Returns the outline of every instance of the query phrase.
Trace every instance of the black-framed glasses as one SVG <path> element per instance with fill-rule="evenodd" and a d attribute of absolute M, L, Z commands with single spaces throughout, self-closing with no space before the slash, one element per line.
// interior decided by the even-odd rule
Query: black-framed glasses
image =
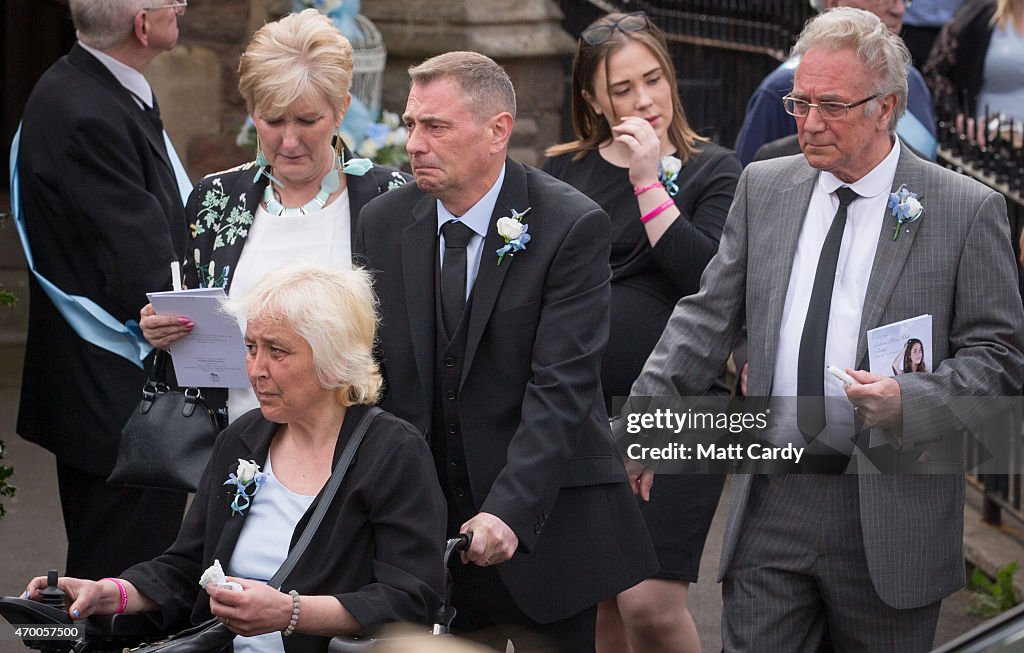
<path fill-rule="evenodd" d="M 143 7 L 144 10 L 148 11 L 152 11 L 160 9 L 173 9 L 176 15 L 181 16 L 185 14 L 185 11 L 188 6 L 188 0 L 180 0 L 182 1 L 173 2 L 168 4 Z"/>
<path fill-rule="evenodd" d="M 794 117 L 803 118 L 809 115 L 811 108 L 817 108 L 820 117 L 824 120 L 839 120 L 848 116 L 849 110 L 879 97 L 879 93 L 852 103 L 847 103 L 832 101 L 826 101 L 815 104 L 788 95 L 783 98 L 784 107 L 786 112 Z"/>
<path fill-rule="evenodd" d="M 589 45 L 598 45 L 606 42 L 616 28 L 625 33 L 645 31 L 651 24 L 648 17 L 643 10 L 626 14 L 614 22 L 595 25 L 581 32 L 581 39 Z"/>

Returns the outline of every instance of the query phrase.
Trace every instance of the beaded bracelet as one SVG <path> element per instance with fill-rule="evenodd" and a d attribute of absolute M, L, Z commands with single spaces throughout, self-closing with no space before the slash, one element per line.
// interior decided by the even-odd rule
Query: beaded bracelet
<path fill-rule="evenodd" d="M 636 197 L 648 191 L 661 186 L 661 182 L 654 182 L 648 185 L 640 186 L 634 186 L 633 192 Z"/>
<path fill-rule="evenodd" d="M 293 603 L 293 608 L 290 620 L 287 627 L 281 634 L 285 637 L 290 636 L 294 631 L 298 622 L 300 610 L 300 604 L 299 593 L 294 589 L 289 591 L 289 595 L 292 597 Z"/>
<path fill-rule="evenodd" d="M 647 213 L 640 217 L 641 223 L 646 223 L 659 215 L 668 208 L 674 205 L 674 200 L 670 198 Z"/>
<path fill-rule="evenodd" d="M 120 600 L 119 608 L 116 610 L 115 614 L 123 614 L 126 610 L 128 602 L 128 596 L 126 588 L 120 580 L 110 577 L 106 577 L 99 580 L 108 580 L 114 583 L 118 588 Z"/>

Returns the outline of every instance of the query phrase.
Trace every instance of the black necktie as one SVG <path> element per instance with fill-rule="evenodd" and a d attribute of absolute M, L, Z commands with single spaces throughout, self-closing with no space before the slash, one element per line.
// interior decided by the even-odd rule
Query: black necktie
<path fill-rule="evenodd" d="M 465 299 L 467 275 L 467 246 L 473 233 L 469 227 L 457 220 L 451 220 L 440 227 L 445 243 L 445 252 L 441 272 L 441 298 L 442 320 L 448 336 L 453 337 L 465 306 Z"/>
<path fill-rule="evenodd" d="M 843 186 L 835 191 L 839 199 L 839 206 L 826 237 L 820 254 L 800 343 L 797 376 L 797 396 L 802 397 L 821 397 L 820 401 L 798 400 L 798 429 L 809 440 L 817 436 L 825 426 L 824 385 L 825 355 L 830 309 L 838 259 L 847 217 L 847 207 L 860 196 L 850 188 Z"/>

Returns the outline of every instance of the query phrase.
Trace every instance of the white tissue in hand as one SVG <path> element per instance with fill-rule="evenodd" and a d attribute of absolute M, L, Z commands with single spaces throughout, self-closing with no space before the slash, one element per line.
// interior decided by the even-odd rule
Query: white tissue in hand
<path fill-rule="evenodd" d="M 239 583 L 231 581 L 227 581 L 219 560 L 215 559 L 213 564 L 203 573 L 200 579 L 199 584 L 205 589 L 211 582 L 214 586 L 229 589 L 233 591 L 242 591 L 243 587 Z"/>
<path fill-rule="evenodd" d="M 227 581 L 221 565 L 218 559 L 215 559 L 212 565 L 204 571 L 199 581 L 200 586 L 205 589 L 208 584 L 212 583 L 216 586 L 222 585 Z"/>

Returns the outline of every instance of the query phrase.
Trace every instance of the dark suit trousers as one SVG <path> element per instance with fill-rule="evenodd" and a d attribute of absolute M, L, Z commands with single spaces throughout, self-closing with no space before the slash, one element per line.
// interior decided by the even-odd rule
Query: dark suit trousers
<path fill-rule="evenodd" d="M 755 476 L 735 554 L 723 583 L 723 642 L 725 651 L 764 651 L 815 653 L 826 627 L 835 652 L 910 653 L 931 651 L 941 602 L 914 609 L 898 609 L 885 605 L 874 590 L 863 547 L 857 475 L 780 474 Z"/>
<path fill-rule="evenodd" d="M 107 485 L 104 477 L 94 475 L 71 466 L 57 462 L 58 483 L 68 544 L 66 568 L 61 575 L 90 579 L 116 576 L 135 563 L 150 560 L 163 552 L 174 541 L 180 527 L 187 497 L 187 493 L 143 488 L 119 487 Z M 46 570 L 35 570 L 41 574 Z"/>
<path fill-rule="evenodd" d="M 505 640 L 511 638 L 517 653 L 595 653 L 596 606 L 563 620 L 542 624 L 532 620 L 517 607 L 501 581 L 495 567 L 481 567 L 456 561 L 452 563 L 453 604 L 458 609 L 452 632 L 461 637 L 482 643 L 501 652 L 506 651 Z"/>

